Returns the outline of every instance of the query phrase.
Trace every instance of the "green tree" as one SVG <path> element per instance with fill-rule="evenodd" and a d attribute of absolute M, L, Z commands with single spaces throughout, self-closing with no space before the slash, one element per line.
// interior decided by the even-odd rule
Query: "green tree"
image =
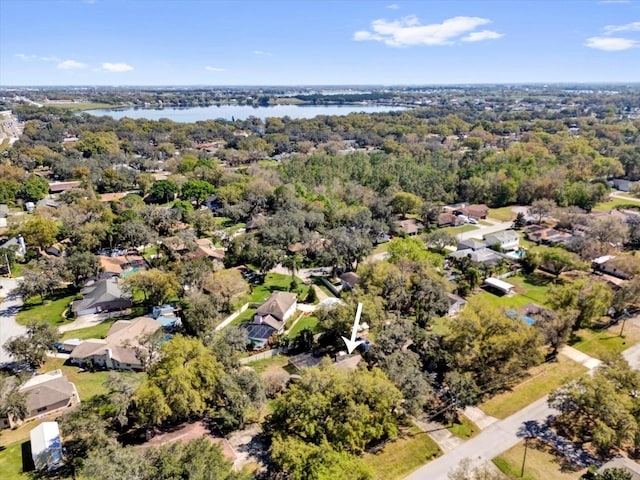
<path fill-rule="evenodd" d="M 353 480 L 370 480 L 374 478 L 374 471 L 359 457 L 350 453 L 337 451 L 325 441 L 319 445 L 308 443 L 293 437 L 275 438 L 270 449 L 271 457 L 277 471 L 281 472 L 290 480 L 332 480 L 336 479 Z"/>
<path fill-rule="evenodd" d="M 7 352 L 12 355 L 18 363 L 25 363 L 33 369 L 38 369 L 44 364 L 47 358 L 47 352 L 54 350 L 54 344 L 62 337 L 57 328 L 44 323 L 38 324 L 34 322 L 29 325 L 25 334 L 23 335 L 11 338 L 4 347 Z"/>
<path fill-rule="evenodd" d="M 30 175 L 23 183 L 18 195 L 26 201 L 36 202 L 47 196 L 49 189 L 49 184 L 46 178 L 36 175 Z"/>
<path fill-rule="evenodd" d="M 214 186 L 205 180 L 194 179 L 186 182 L 182 185 L 181 192 L 181 199 L 189 201 L 195 201 L 198 208 L 203 201 L 212 195 L 215 191 Z"/>
<path fill-rule="evenodd" d="M 555 275 L 556 279 L 564 272 L 580 267 L 574 256 L 570 253 L 557 248 L 548 248 L 539 252 L 540 262 L 540 267 L 550 272 Z"/>
<path fill-rule="evenodd" d="M 57 223 L 55 221 L 37 216 L 34 216 L 22 224 L 18 229 L 18 233 L 22 235 L 24 238 L 27 248 L 33 248 L 38 247 L 43 250 L 44 250 L 54 244 L 59 230 Z"/>
<path fill-rule="evenodd" d="M 89 252 L 75 252 L 66 258 L 65 261 L 66 267 L 76 287 L 80 287 L 88 278 L 96 276 L 103 270 L 99 260 L 96 256 Z"/>
<path fill-rule="evenodd" d="M 141 423 L 146 426 L 159 425 L 168 420 L 176 422 L 200 416 L 213 404 L 218 383 L 223 374 L 222 366 L 212 351 L 206 348 L 200 340 L 187 338 L 181 335 L 176 335 L 169 341 L 162 344 L 158 360 L 149 370 L 147 380 L 138 389 L 134 397 L 134 409 Z"/>
<path fill-rule="evenodd" d="M 142 270 L 127 276 L 123 282 L 123 287 L 131 292 L 137 290 L 143 293 L 145 304 L 152 305 L 161 305 L 173 299 L 177 296 L 181 289 L 174 272 L 167 272 L 157 269 L 151 269 L 149 270 Z"/>
<path fill-rule="evenodd" d="M 423 203 L 419 196 L 406 192 L 397 192 L 393 197 L 391 202 L 394 211 L 401 214 L 403 218 L 409 213 L 419 213 Z"/>
<path fill-rule="evenodd" d="M 153 184 L 149 190 L 148 197 L 150 202 L 159 203 L 166 203 L 174 199 L 176 194 L 178 193 L 178 189 L 177 185 L 173 182 L 169 180 L 159 180 Z"/>
<path fill-rule="evenodd" d="M 540 199 L 534 201 L 531 206 L 528 210 L 528 214 L 532 216 L 536 217 L 536 223 L 540 224 L 544 218 L 548 216 L 553 212 L 556 207 L 555 201 L 548 199 Z"/>
<path fill-rule="evenodd" d="M 4 374 L 0 374 L 0 418 L 10 418 L 14 421 L 19 422 L 24 420 L 29 413 L 26 402 L 26 393 L 19 390 L 21 383 L 19 377 L 14 377 Z"/>
<path fill-rule="evenodd" d="M 450 321 L 450 335 L 444 338 L 444 348 L 452 357 L 450 369 L 461 373 L 468 372 L 474 373 L 474 380 L 481 390 L 500 391 L 512 383 L 530 367 L 538 363 L 542 360 L 539 348 L 541 341 L 540 332 L 534 327 L 526 324 L 523 320 L 515 319 L 487 304 L 469 305 Z"/>
<path fill-rule="evenodd" d="M 320 368 L 316 367 L 305 369 L 301 374 L 300 381 L 293 384 L 275 400 L 272 406 L 273 412 L 267 421 L 267 430 L 273 433 L 276 438 L 295 438 L 317 445 L 327 442 L 336 450 L 359 453 L 369 446 L 396 435 L 398 419 L 395 413 L 400 406 L 401 394 L 379 369 L 347 371 L 330 366 Z"/>

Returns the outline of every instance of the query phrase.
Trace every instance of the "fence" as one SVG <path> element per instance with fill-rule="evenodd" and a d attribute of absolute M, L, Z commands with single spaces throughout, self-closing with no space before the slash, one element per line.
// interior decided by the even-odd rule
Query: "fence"
<path fill-rule="evenodd" d="M 240 363 L 243 365 L 260 360 L 271 358 L 284 352 L 284 350 L 279 348 L 275 348 L 277 349 L 272 349 L 262 352 L 246 357 L 240 359 Z"/>
<path fill-rule="evenodd" d="M 248 309 L 251 304 L 251 303 L 248 302 L 241 307 L 233 313 L 230 315 L 217 326 L 215 327 L 215 331 L 218 331 L 224 328 L 236 319 L 239 315 L 243 313 Z"/>

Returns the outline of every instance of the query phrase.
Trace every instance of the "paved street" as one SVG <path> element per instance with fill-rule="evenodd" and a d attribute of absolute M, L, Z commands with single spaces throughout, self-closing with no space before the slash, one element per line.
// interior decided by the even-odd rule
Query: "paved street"
<path fill-rule="evenodd" d="M 25 327 L 17 324 L 15 319 L 16 315 L 22 304 L 22 298 L 13 293 L 14 290 L 17 286 L 19 279 L 0 277 L 0 296 L 4 297 L 4 301 L 0 305 L 0 347 L 4 345 L 9 339 L 15 336 L 21 335 L 27 331 Z M 4 348 L 0 348 L 0 365 L 12 361 L 10 355 L 5 352 Z"/>
<path fill-rule="evenodd" d="M 405 478 L 405 480 L 447 480 L 449 472 L 457 467 L 462 460 L 466 458 L 471 459 L 475 465 L 484 464 L 515 445 L 523 439 L 522 429 L 525 423 L 535 422 L 538 426 L 543 426 L 550 415 L 556 415 L 557 411 L 549 407 L 545 396 L 503 420 L 491 423 L 475 437 L 448 451 L 444 455 L 420 468 Z M 595 368 L 600 362 L 570 347 L 565 347 L 561 352 L 590 369 Z M 566 441 L 554 435 L 547 429 L 542 428 L 541 436 L 555 443 L 564 451 L 568 451 L 573 445 L 566 445 Z M 584 453 L 580 449 L 570 452 L 575 455 L 577 460 L 587 462 L 592 459 L 583 459 Z M 640 359 L 640 347 L 637 354 Z"/>

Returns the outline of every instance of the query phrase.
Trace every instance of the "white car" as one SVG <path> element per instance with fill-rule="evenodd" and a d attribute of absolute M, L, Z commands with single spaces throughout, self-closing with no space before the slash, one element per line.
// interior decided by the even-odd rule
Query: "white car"
<path fill-rule="evenodd" d="M 473 218 L 469 218 L 468 221 L 468 223 L 473 224 L 478 224 L 478 221 L 477 220 Z"/>

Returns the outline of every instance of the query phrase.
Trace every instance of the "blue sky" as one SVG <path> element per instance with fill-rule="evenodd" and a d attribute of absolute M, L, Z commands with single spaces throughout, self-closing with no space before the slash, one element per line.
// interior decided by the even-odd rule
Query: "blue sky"
<path fill-rule="evenodd" d="M 292 85 L 375 84 L 392 85 L 551 82 L 640 82 L 640 0 L 539 0 L 465 1 L 283 0 L 219 0 L 0 0 L 0 85 Z"/>

